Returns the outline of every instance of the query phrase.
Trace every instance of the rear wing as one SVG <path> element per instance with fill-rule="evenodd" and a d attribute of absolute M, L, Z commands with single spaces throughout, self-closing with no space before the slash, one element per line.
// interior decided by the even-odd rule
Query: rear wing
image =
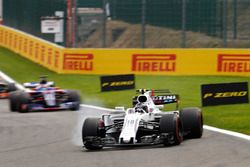
<path fill-rule="evenodd" d="M 151 92 L 151 96 L 153 101 L 155 105 L 161 105 L 173 103 L 176 103 L 176 108 L 180 107 L 179 106 L 180 96 L 177 94 L 171 93 L 170 90 L 166 89 L 153 90 L 145 89 L 140 89 L 136 90 L 136 93 L 139 94 L 144 94 L 144 93 L 149 91 Z M 133 106 L 138 103 L 137 98 L 139 96 L 134 96 L 133 99 Z M 155 95 L 156 94 L 158 95 Z"/>
<path fill-rule="evenodd" d="M 27 83 L 23 83 L 23 86 L 26 88 L 34 88 L 40 85 L 39 84 L 38 82 L 25 82 Z"/>
<path fill-rule="evenodd" d="M 26 88 L 31 88 L 29 89 L 35 88 L 41 85 L 39 82 L 27 82 L 22 85 Z M 49 87 L 54 87 L 55 85 L 53 81 L 49 81 L 45 84 L 43 84 Z"/>
<path fill-rule="evenodd" d="M 136 92 L 138 94 L 144 94 L 146 92 L 150 91 L 152 94 L 157 93 L 171 93 L 170 90 L 166 89 L 152 90 L 154 89 L 149 90 L 151 89 L 137 89 Z"/>

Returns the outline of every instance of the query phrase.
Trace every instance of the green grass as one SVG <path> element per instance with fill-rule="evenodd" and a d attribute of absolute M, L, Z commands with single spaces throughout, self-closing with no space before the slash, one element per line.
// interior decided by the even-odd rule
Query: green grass
<path fill-rule="evenodd" d="M 81 75 L 57 74 L 46 69 L 5 49 L 1 48 L 0 51 L 0 70 L 4 72 L 11 77 L 20 83 L 39 80 L 38 79 L 40 75 L 48 75 L 51 80 L 55 81 L 56 85 L 68 89 L 76 89 L 81 91 L 83 103 L 96 105 L 106 107 L 124 106 L 127 107 L 131 106 L 132 96 L 135 95 L 135 90 L 108 92 L 104 93 L 100 92 L 100 83 L 98 75 Z M 205 76 L 136 76 L 136 88 L 141 88 L 170 89 L 172 92 L 180 94 L 181 100 L 181 107 L 189 107 L 194 106 L 201 107 L 200 90 L 200 84 L 232 82 L 250 82 L 250 77 L 239 77 Z M 202 107 L 204 116 L 205 124 L 225 129 L 236 131 L 250 135 L 250 104 L 236 104 L 234 105 L 228 105 L 208 107 Z"/>

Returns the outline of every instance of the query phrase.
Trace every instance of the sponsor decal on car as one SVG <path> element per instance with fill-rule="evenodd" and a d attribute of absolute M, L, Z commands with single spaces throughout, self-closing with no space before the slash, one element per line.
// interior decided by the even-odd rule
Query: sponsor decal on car
<path fill-rule="evenodd" d="M 152 98 L 154 102 L 156 105 L 163 104 L 174 103 L 178 101 L 179 97 L 179 96 L 175 94 L 170 94 L 172 95 L 161 95 L 155 96 Z"/>
<path fill-rule="evenodd" d="M 173 100 L 177 98 L 176 95 L 163 95 L 165 96 L 160 95 L 159 96 L 155 96 L 154 95 L 153 100 Z"/>
<path fill-rule="evenodd" d="M 217 71 L 220 72 L 250 72 L 250 54 L 219 54 L 218 57 L 218 66 Z"/>
<path fill-rule="evenodd" d="M 94 58 L 93 54 L 64 54 L 64 58 L 63 67 L 64 70 L 77 70 L 88 71 L 92 71 L 93 69 L 93 58 Z"/>
<path fill-rule="evenodd" d="M 174 54 L 136 54 L 132 55 L 132 71 L 147 72 L 175 72 L 176 70 L 176 55 Z"/>

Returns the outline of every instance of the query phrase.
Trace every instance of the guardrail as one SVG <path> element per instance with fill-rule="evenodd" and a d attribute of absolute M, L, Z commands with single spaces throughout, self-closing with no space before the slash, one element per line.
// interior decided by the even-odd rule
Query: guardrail
<path fill-rule="evenodd" d="M 83 74 L 127 74 L 129 73 L 147 75 L 221 75 L 250 76 L 250 49 L 100 49 L 83 49 L 65 48 L 41 39 L 17 30 L 4 26 L 0 26 L 0 46 L 7 48 L 14 52 L 19 54 L 24 57 L 49 69 L 58 73 Z"/>

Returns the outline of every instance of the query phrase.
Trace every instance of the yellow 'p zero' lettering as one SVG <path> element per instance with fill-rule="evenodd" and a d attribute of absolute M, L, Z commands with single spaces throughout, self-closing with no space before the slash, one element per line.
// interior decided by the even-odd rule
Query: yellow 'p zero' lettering
<path fill-rule="evenodd" d="M 222 94 L 221 97 L 230 97 L 237 96 L 237 92 L 223 92 L 225 93 L 220 93 Z M 235 93 L 236 93 L 236 94 L 235 95 Z"/>
<path fill-rule="evenodd" d="M 209 97 L 212 97 L 213 95 L 213 93 L 207 93 L 202 97 L 205 99 Z"/>
<path fill-rule="evenodd" d="M 219 98 L 223 96 L 223 93 L 216 93 L 214 97 L 215 98 Z"/>
<path fill-rule="evenodd" d="M 241 91 L 239 92 L 220 92 L 215 94 L 214 98 L 218 98 L 233 97 L 246 96 L 247 95 L 247 91 Z"/>
<path fill-rule="evenodd" d="M 102 87 L 108 86 L 109 84 L 110 83 L 106 82 L 102 84 Z"/>
<path fill-rule="evenodd" d="M 239 92 L 238 96 L 246 96 L 247 95 L 247 91 L 243 91 Z"/>

